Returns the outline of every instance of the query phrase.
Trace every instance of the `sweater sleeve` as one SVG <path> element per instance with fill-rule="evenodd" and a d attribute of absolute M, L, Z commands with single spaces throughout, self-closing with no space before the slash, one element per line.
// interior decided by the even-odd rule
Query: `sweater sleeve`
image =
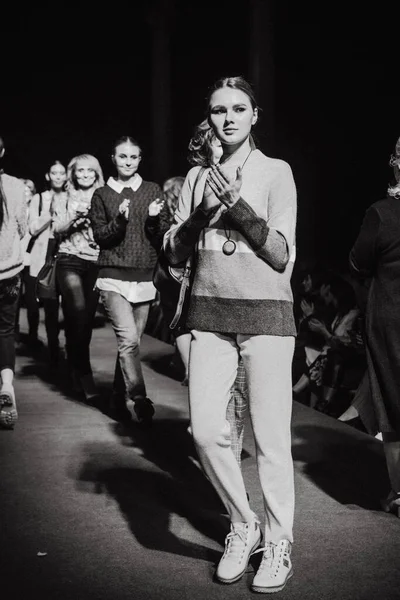
<path fill-rule="evenodd" d="M 21 185 L 21 192 L 19 195 L 19 202 L 17 206 L 16 214 L 16 218 L 19 236 L 21 240 L 24 238 L 27 232 L 28 216 L 28 208 L 26 190 L 25 185 Z"/>
<path fill-rule="evenodd" d="M 108 221 L 103 200 L 100 194 L 95 192 L 92 198 L 89 217 L 93 231 L 94 239 L 101 249 L 106 249 L 113 248 L 121 243 L 125 236 L 127 224 L 126 219 L 120 214 Z"/>
<path fill-rule="evenodd" d="M 362 279 L 372 276 L 377 262 L 377 251 L 378 239 L 381 222 L 379 214 L 375 207 L 371 206 L 366 212 L 357 238 L 350 252 L 349 259 L 349 264 L 352 274 L 357 277 Z"/>
<path fill-rule="evenodd" d="M 209 224 L 210 220 L 217 210 L 218 207 L 210 211 L 206 211 L 198 205 L 191 213 L 192 201 L 192 196 L 199 172 L 199 168 L 195 167 L 189 171 L 183 184 L 172 224 L 169 230 L 165 233 L 163 245 L 167 258 L 171 264 L 176 265 L 184 261 L 189 257 L 198 241 L 201 231 Z"/>
<path fill-rule="evenodd" d="M 224 214 L 225 222 L 239 231 L 247 240 L 257 256 L 277 270 L 284 270 L 289 260 L 292 248 L 295 241 L 296 211 L 296 189 L 291 169 L 289 165 L 283 161 L 279 161 L 280 166 L 271 186 L 268 201 L 268 216 L 266 220 L 259 216 L 242 197 L 229 209 Z"/>
<path fill-rule="evenodd" d="M 163 239 L 164 235 L 169 228 L 171 223 L 170 212 L 166 204 L 159 214 L 155 216 L 147 216 L 144 227 L 146 236 L 153 248 L 159 253 L 161 249 L 163 243 Z"/>

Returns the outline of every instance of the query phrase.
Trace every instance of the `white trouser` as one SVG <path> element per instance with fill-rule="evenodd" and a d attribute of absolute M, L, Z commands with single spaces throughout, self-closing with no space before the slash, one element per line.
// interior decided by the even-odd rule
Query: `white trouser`
<path fill-rule="evenodd" d="M 284 539 L 292 541 L 293 532 L 294 494 L 293 464 L 291 452 L 291 430 L 292 390 L 291 369 L 294 347 L 294 338 L 262 335 L 229 335 L 194 330 L 190 351 L 189 382 L 190 413 L 193 436 L 204 470 L 222 499 L 233 522 L 249 522 L 255 518 L 248 502 L 243 478 L 240 468 L 230 447 L 230 428 L 225 416 L 231 388 L 236 376 L 239 352 L 243 359 L 248 387 L 250 416 L 255 439 L 258 471 L 262 489 L 266 514 L 265 540 L 275 542 Z"/>

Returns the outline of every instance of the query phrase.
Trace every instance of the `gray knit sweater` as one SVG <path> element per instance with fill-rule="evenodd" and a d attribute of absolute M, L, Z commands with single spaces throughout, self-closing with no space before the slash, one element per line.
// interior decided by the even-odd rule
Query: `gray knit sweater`
<path fill-rule="evenodd" d="M 6 206 L 4 212 L 4 221 L 0 231 L 0 280 L 7 279 L 13 277 L 23 269 L 23 257 L 24 251 L 21 242 L 27 231 L 27 203 L 25 191 L 25 184 L 19 179 L 3 173 L 1 175 L 1 182 L 6 201 Z"/>

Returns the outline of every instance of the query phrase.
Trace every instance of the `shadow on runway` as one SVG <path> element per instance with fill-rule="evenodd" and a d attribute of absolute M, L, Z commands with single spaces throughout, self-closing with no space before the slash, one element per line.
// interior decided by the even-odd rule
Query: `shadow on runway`
<path fill-rule="evenodd" d="M 385 497 L 390 487 L 382 448 L 379 442 L 367 434 L 356 431 L 348 425 L 332 419 L 332 427 L 321 424 L 294 425 L 293 430 L 293 441 L 292 452 L 294 460 L 305 463 L 303 471 L 316 485 L 332 498 L 345 505 L 354 505 L 371 510 L 380 510 L 380 498 Z"/>
<path fill-rule="evenodd" d="M 196 453 L 191 437 L 187 431 L 187 421 L 172 419 L 155 420 L 151 430 L 144 431 L 134 424 L 128 426 L 117 423 L 110 424 L 114 433 L 120 438 L 121 444 L 96 442 L 83 445 L 78 461 L 69 472 L 76 481 L 79 488 L 90 493 L 103 493 L 115 500 L 135 539 L 145 548 L 196 558 L 215 563 L 221 557 L 221 550 L 216 551 L 191 538 L 198 537 L 194 530 L 207 537 L 221 543 L 229 529 L 229 522 L 222 504 L 214 489 L 198 466 Z M 187 520 L 192 527 L 184 527 Z"/>

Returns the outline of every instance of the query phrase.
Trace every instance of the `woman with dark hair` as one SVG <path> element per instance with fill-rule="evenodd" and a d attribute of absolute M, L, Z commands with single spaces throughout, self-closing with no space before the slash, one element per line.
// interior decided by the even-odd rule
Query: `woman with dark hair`
<path fill-rule="evenodd" d="M 137 141 L 127 135 L 114 142 L 112 160 L 117 172 L 117 178 L 110 177 L 105 186 L 97 190 L 93 197 L 90 215 L 95 239 L 101 249 L 98 261 L 99 272 L 96 286 L 100 293 L 105 310 L 113 326 L 117 341 L 118 352 L 115 370 L 111 408 L 116 418 L 120 420 L 130 420 L 132 416 L 127 406 L 127 400 L 132 401 L 138 421 L 145 426 L 150 426 L 155 411 L 152 401 L 148 398 L 140 360 L 140 344 L 148 316 L 150 305 L 157 293 L 152 281 L 152 275 L 157 254 L 145 236 L 144 226 L 148 213 L 149 204 L 162 197 L 162 192 L 157 183 L 144 181 L 137 171 L 141 160 L 141 149 Z"/>
<path fill-rule="evenodd" d="M 31 307 L 31 330 L 37 337 L 37 331 L 39 320 L 39 307 L 36 295 L 36 281 L 38 273 L 47 260 L 54 254 L 56 243 L 53 230 L 53 216 L 56 210 L 56 206 L 60 202 L 65 204 L 67 197 L 65 186 L 67 175 L 66 167 L 58 160 L 54 160 L 45 175 L 48 189 L 34 195 L 29 205 L 28 220 L 29 230 L 32 237 L 29 250 L 30 259 L 25 278 L 25 294 L 28 312 L 28 322 L 29 320 L 29 307 Z M 59 298 L 55 299 L 42 299 L 44 311 L 49 363 L 52 368 L 58 366 L 59 356 Z"/>
<path fill-rule="evenodd" d="M 88 153 L 74 157 L 69 163 L 67 170 L 67 195 L 59 200 L 52 208 L 53 232 L 59 240 L 57 265 L 56 270 L 58 283 L 62 298 L 64 315 L 67 358 L 74 391 L 82 393 L 88 401 L 97 395 L 90 360 L 90 347 L 94 318 L 98 302 L 98 292 L 94 288 L 97 275 L 97 261 L 99 249 L 94 239 L 88 215 L 94 191 L 104 183 L 102 169 L 97 159 Z"/>
<path fill-rule="evenodd" d="M 14 388 L 15 356 L 15 325 L 21 282 L 20 274 L 23 268 L 23 247 L 21 242 L 27 232 L 27 207 L 25 187 L 23 182 L 0 171 L 0 378 L 0 426 L 9 429 L 13 428 L 18 418 Z M 5 150 L 3 141 L 0 137 L 0 159 L 4 154 Z"/>
<path fill-rule="evenodd" d="M 194 439 L 203 468 L 226 506 L 231 522 L 231 530 L 225 541 L 225 551 L 216 570 L 217 580 L 230 584 L 240 579 L 246 571 L 250 556 L 258 547 L 262 538 L 259 519 L 250 507 L 241 470 L 230 447 L 230 428 L 226 418 L 226 411 L 241 356 L 243 361 L 248 389 L 250 415 L 256 446 L 258 471 L 265 505 L 265 541 L 261 563 L 252 583 L 252 590 L 260 592 L 274 592 L 282 589 L 292 574 L 290 554 L 293 537 L 294 490 L 290 429 L 292 404 L 291 362 L 293 354 L 295 329 L 290 281 L 295 255 L 296 191 L 290 166 L 282 160 L 270 158 L 254 147 L 251 131 L 258 119 L 258 109 L 252 88 L 241 76 L 219 79 L 210 89 L 207 105 L 208 121 L 222 146 L 223 154 L 219 164 L 206 169 L 200 176 L 194 192 L 194 209 L 191 213 L 192 190 L 201 167 L 193 167 L 186 177 L 172 227 L 164 236 L 164 248 L 171 264 L 180 264 L 197 248 L 196 266 L 191 294 L 187 323 L 192 332 L 189 372 L 189 393 L 191 424 Z"/>
<path fill-rule="evenodd" d="M 372 204 L 367 210 L 357 238 L 350 253 L 350 266 L 352 274 L 360 280 L 371 279 L 365 315 L 365 338 L 369 379 L 372 402 L 383 441 L 388 472 L 391 486 L 391 490 L 383 505 L 385 511 L 394 513 L 400 517 L 400 308 L 399 304 L 400 286 L 400 137 L 390 160 L 394 172 L 395 182 L 389 186 L 386 198 Z"/>

